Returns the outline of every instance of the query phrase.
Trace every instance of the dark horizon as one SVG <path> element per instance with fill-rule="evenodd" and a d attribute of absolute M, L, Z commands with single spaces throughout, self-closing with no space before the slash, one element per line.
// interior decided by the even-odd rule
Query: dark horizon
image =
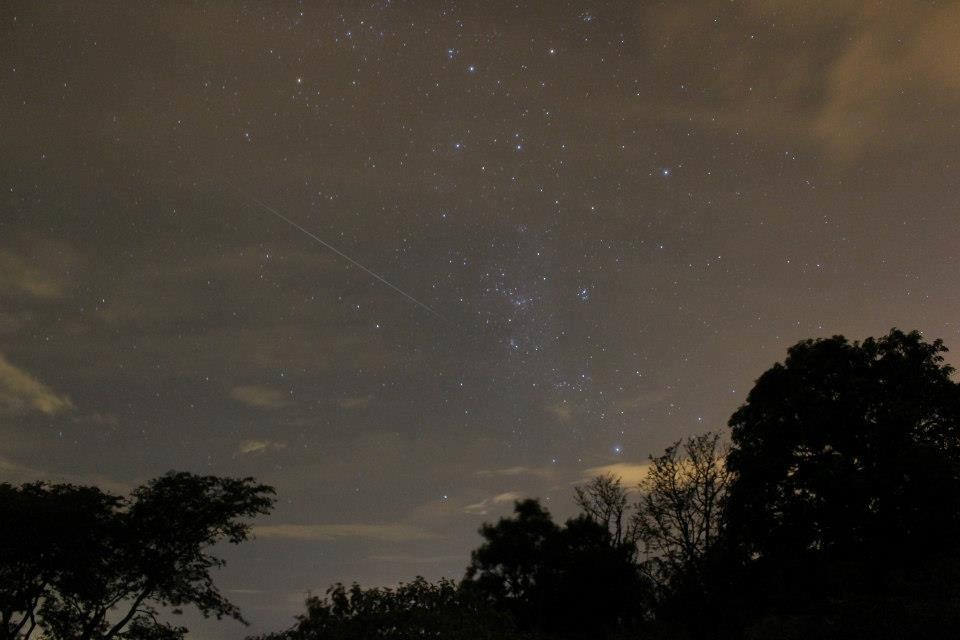
<path fill-rule="evenodd" d="M 276 511 L 256 523 L 256 539 L 228 552 L 216 582 L 253 624 L 190 620 L 192 637 L 213 640 L 281 629 L 302 609 L 304 595 L 338 581 L 376 587 L 414 578 L 462 577 L 481 524 L 509 514 L 516 499 L 538 497 L 560 521 L 574 514 L 573 485 L 607 471 L 635 485 L 651 455 L 680 438 L 724 427 L 755 381 L 798 340 L 839 334 L 858 340 L 899 326 L 960 349 L 958 170 L 960 7 L 953 4 L 841 2 L 811 8 L 784 1 L 558 4 L 356 3 L 152 6 L 9 3 L 0 11 L 0 136 L 0 482 L 57 481 L 96 485 L 122 493 L 170 470 L 256 478 L 279 491 Z"/>

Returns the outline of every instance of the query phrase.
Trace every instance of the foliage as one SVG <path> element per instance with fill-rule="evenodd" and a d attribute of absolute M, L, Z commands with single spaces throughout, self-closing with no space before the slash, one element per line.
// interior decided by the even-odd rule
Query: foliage
<path fill-rule="evenodd" d="M 431 583 L 418 576 L 414 581 L 391 588 L 376 588 L 362 589 L 357 583 L 348 588 L 339 583 L 328 589 L 325 597 L 308 597 L 306 605 L 307 612 L 298 618 L 296 625 L 288 631 L 263 638 L 275 640 L 360 640 L 383 638 L 398 640 L 436 638 L 455 640 L 503 638 L 510 631 L 506 621 L 495 613 L 488 604 L 448 579 Z"/>
<path fill-rule="evenodd" d="M 97 569 L 96 558 L 110 556 L 111 551 L 107 541 L 112 538 L 111 516 L 119 506 L 121 499 L 101 492 L 98 488 L 63 485 L 25 484 L 18 487 L 0 483 L 0 611 L 0 637 L 6 639 L 29 638 L 39 624 L 38 616 L 47 599 L 57 590 L 79 590 L 83 580 Z"/>
<path fill-rule="evenodd" d="M 919 541 L 929 549 L 953 540 L 960 523 L 960 386 L 951 380 L 952 369 L 943 363 L 944 346 L 941 341 L 925 342 L 919 333 L 893 330 L 885 337 L 852 343 L 842 337 L 801 342 L 790 349 L 785 363 L 775 365 L 761 376 L 742 407 L 730 419 L 734 446 L 728 464 L 737 477 L 731 489 L 729 523 L 746 555 L 769 559 L 844 557 Z"/>
<path fill-rule="evenodd" d="M 548 570 L 545 564 L 551 551 L 551 546 L 559 531 L 548 512 L 535 499 L 516 502 L 514 518 L 503 518 L 495 525 L 484 523 L 479 532 L 485 543 L 473 551 L 467 573 L 467 579 L 473 581 L 481 592 L 490 595 L 500 602 L 518 602 L 528 606 L 533 604 L 538 579 Z"/>
<path fill-rule="evenodd" d="M 249 526 L 244 519 L 269 512 L 272 506 L 272 488 L 256 484 L 251 478 L 233 479 L 172 472 L 135 490 L 128 499 L 110 495 L 95 488 L 66 485 L 0 485 L 0 510 L 4 524 L 0 538 L 0 602 L 4 639 L 27 640 L 36 629 L 52 640 L 111 640 L 115 638 L 146 638 L 167 640 L 182 636 L 186 629 L 159 622 L 157 607 L 194 605 L 204 616 L 242 618 L 238 609 L 218 591 L 209 572 L 225 563 L 209 551 L 219 540 L 237 544 L 248 538 Z"/>
<path fill-rule="evenodd" d="M 727 511 L 727 540 L 734 553 L 727 566 L 738 582 L 730 608 L 765 613 L 768 625 L 796 625 L 797 633 L 831 637 L 931 637 L 918 627 L 921 619 L 960 620 L 954 603 L 958 597 L 957 535 L 960 528 L 960 386 L 951 380 L 952 369 L 944 363 L 942 341 L 925 342 L 917 331 L 907 334 L 895 329 L 879 339 L 851 342 L 841 336 L 801 342 L 790 349 L 785 362 L 776 364 L 759 378 L 744 404 L 730 419 L 733 444 L 727 463 L 734 476 Z M 919 576 L 917 587 L 905 593 L 901 586 L 908 576 Z M 768 635 L 770 627 L 755 633 Z"/>
<path fill-rule="evenodd" d="M 584 637 L 601 638 L 618 628 L 629 627 L 636 622 L 637 605 L 646 593 L 645 584 L 632 560 L 634 549 L 632 543 L 616 542 L 605 526 L 586 516 L 567 521 L 562 528 L 554 524 L 549 513 L 536 500 L 523 500 L 515 504 L 515 518 L 502 518 L 496 525 L 484 524 L 480 532 L 485 542 L 473 552 L 464 585 L 481 594 L 501 610 L 510 613 L 521 631 L 546 633 L 559 637 Z"/>

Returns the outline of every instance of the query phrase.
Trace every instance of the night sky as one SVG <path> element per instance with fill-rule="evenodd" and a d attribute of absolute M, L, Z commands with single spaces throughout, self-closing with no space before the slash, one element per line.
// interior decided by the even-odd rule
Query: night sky
<path fill-rule="evenodd" d="M 0 480 L 92 483 L 121 492 L 171 469 L 256 478 L 278 488 L 275 514 L 258 522 L 255 540 L 227 552 L 230 564 L 216 579 L 260 631 L 285 628 L 309 589 L 319 592 L 335 580 L 385 586 L 414 575 L 461 577 L 481 523 L 508 513 L 516 497 L 540 496 L 558 517 L 572 515 L 572 485 L 606 468 L 635 483 L 646 458 L 679 437 L 722 427 L 757 377 L 799 339 L 842 333 L 854 339 L 914 327 L 960 349 L 960 210 L 960 3 L 725 0 L 651 2 L 3 3 L 0 16 Z M 193 625 L 199 638 L 235 638 L 247 632 L 233 621 Z"/>

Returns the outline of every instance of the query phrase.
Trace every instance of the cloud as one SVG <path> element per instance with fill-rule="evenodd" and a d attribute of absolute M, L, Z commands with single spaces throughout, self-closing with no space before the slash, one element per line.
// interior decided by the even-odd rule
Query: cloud
<path fill-rule="evenodd" d="M 344 398 L 339 401 L 339 406 L 344 409 L 348 410 L 365 408 L 369 406 L 373 398 L 372 393 L 364 396 Z"/>
<path fill-rule="evenodd" d="M 554 475 L 554 469 L 547 467 L 536 467 L 514 466 L 509 468 L 481 470 L 477 471 L 476 475 L 481 477 L 500 476 L 515 476 L 530 475 L 544 478 L 548 478 Z"/>
<path fill-rule="evenodd" d="M 48 415 L 54 415 L 73 408 L 73 404 L 69 397 L 57 393 L 29 374 L 11 363 L 0 353 L 0 412 L 17 415 L 36 411 Z"/>
<path fill-rule="evenodd" d="M 0 334 L 8 333 L 13 334 L 26 323 L 24 320 L 19 314 L 9 313 L 0 309 Z"/>
<path fill-rule="evenodd" d="M 494 496 L 491 500 L 493 504 L 511 503 L 515 501 L 523 498 L 523 494 L 518 492 L 506 492 Z"/>
<path fill-rule="evenodd" d="M 119 426 L 119 420 L 115 415 L 99 412 L 95 412 L 91 414 L 78 416 L 74 418 L 74 422 L 79 423 L 86 423 L 95 425 L 99 427 L 110 427 L 115 428 Z"/>
<path fill-rule="evenodd" d="M 624 485 L 630 488 L 634 486 L 647 476 L 650 468 L 650 463 L 644 463 L 640 464 L 634 463 L 615 463 L 610 465 L 588 468 L 583 471 L 583 479 L 589 479 L 601 475 L 609 474 L 620 478 Z"/>
<path fill-rule="evenodd" d="M 458 554 L 454 555 L 436 556 L 426 557 L 407 554 L 387 554 L 385 555 L 375 555 L 367 557 L 368 561 L 380 563 L 401 564 L 434 564 L 458 560 L 462 560 L 463 556 Z"/>
<path fill-rule="evenodd" d="M 489 508 L 488 501 L 484 500 L 480 502 L 468 505 L 463 508 L 463 512 L 473 515 L 486 515 L 488 512 L 488 506 Z"/>
<path fill-rule="evenodd" d="M 62 284 L 41 269 L 9 251 L 0 251 L 0 292 L 23 294 L 40 299 L 55 299 L 60 297 L 63 292 Z"/>
<path fill-rule="evenodd" d="M 506 503 L 512 503 L 523 498 L 524 494 L 513 491 L 505 492 L 483 500 L 477 503 L 465 506 L 463 512 L 474 515 L 486 515 L 492 506 L 499 505 Z"/>
<path fill-rule="evenodd" d="M 281 441 L 274 441 L 263 439 L 249 439 L 241 442 L 239 446 L 239 453 L 244 454 L 261 453 L 268 450 L 277 450 L 286 448 L 286 443 Z"/>
<path fill-rule="evenodd" d="M 41 481 L 55 483 L 66 483 L 85 486 L 92 485 L 119 494 L 129 493 L 132 487 L 128 484 L 115 481 L 98 474 L 68 474 L 51 472 L 19 463 L 4 457 L 0 455 L 0 477 L 6 481 L 16 484 Z"/>
<path fill-rule="evenodd" d="M 276 409 L 289 405 L 289 396 L 282 391 L 274 388 L 262 386 L 252 386 L 240 386 L 234 387 L 231 391 L 231 397 L 236 400 L 242 403 L 252 407 L 264 409 Z"/>
<path fill-rule="evenodd" d="M 254 534 L 262 538 L 274 538 L 307 541 L 331 541 L 343 538 L 358 538 L 390 542 L 402 542 L 437 539 L 437 535 L 418 527 L 400 523 L 390 523 L 386 524 L 316 524 L 312 525 L 294 524 L 284 524 L 257 526 L 253 528 Z"/>
<path fill-rule="evenodd" d="M 821 148 L 828 159 L 843 165 L 876 151 L 894 153 L 907 148 L 957 146 L 957 133 L 944 123 L 955 119 L 960 105 L 960 75 L 956 71 L 960 50 L 960 3 L 937 3 L 915 0 L 882 3 L 857 0 L 802 2 L 795 0 L 750 0 L 736 3 L 709 0 L 693 3 L 651 3 L 643 10 L 653 77 L 679 81 L 698 92 L 687 91 L 680 102 L 670 93 L 652 91 L 647 102 L 637 102 L 637 110 L 661 109 L 663 117 L 725 131 L 783 140 L 785 144 L 812 144 Z"/>
<path fill-rule="evenodd" d="M 960 76 L 957 72 L 957 61 L 960 57 L 960 5 L 954 3 L 939 7 L 933 5 L 908 3 L 892 3 L 890 7 L 864 9 L 857 20 L 859 28 L 849 45 L 835 61 L 829 71 L 826 98 L 813 124 L 814 133 L 842 159 L 852 159 L 871 147 L 894 147 L 931 141 L 942 134 L 945 113 L 960 107 Z"/>

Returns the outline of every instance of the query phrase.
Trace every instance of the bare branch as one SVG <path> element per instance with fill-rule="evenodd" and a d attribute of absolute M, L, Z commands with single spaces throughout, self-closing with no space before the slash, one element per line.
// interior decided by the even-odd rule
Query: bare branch
<path fill-rule="evenodd" d="M 684 571 L 698 571 L 700 563 L 710 547 L 716 540 L 722 527 L 721 510 L 730 480 L 725 464 L 726 450 L 717 433 L 707 433 L 675 442 L 659 457 L 651 459 L 652 466 L 648 476 L 639 484 L 640 498 L 634 505 L 633 526 L 647 553 L 650 573 L 659 574 L 658 582 L 664 583 Z"/>

